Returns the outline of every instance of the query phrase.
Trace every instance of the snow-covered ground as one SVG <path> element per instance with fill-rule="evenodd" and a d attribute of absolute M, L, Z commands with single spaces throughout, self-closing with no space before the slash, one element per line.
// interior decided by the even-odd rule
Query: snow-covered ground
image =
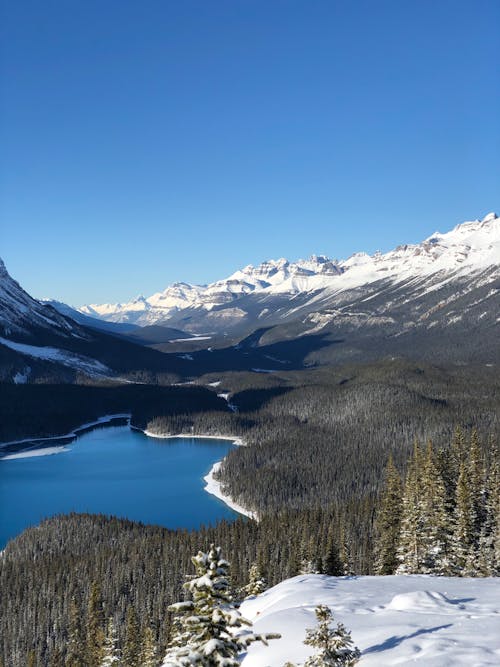
<path fill-rule="evenodd" d="M 259 643 L 253 644 L 242 662 L 243 667 L 282 667 L 287 660 L 299 665 L 314 651 L 303 644 L 305 629 L 316 625 L 314 610 L 317 605 L 326 604 L 331 608 L 336 622 L 341 622 L 351 631 L 353 640 L 362 653 L 359 667 L 382 667 L 414 665 L 425 667 L 478 667 L 500 665 L 500 578 L 485 579 L 434 577 L 421 575 L 376 577 L 332 577 L 321 575 L 304 575 L 287 580 L 259 596 L 243 603 L 241 609 L 242 615 L 253 621 L 255 632 L 280 632 L 283 638 L 270 641 L 268 648 Z"/>
<path fill-rule="evenodd" d="M 222 462 L 220 461 L 214 464 L 208 474 L 204 478 L 206 485 L 204 490 L 220 499 L 228 506 L 232 509 L 241 514 L 257 520 L 257 514 L 245 508 L 230 497 L 223 493 L 220 482 L 214 478 L 214 474 L 218 471 Z"/>
<path fill-rule="evenodd" d="M 0 344 L 4 345 L 22 354 L 39 359 L 58 363 L 84 372 L 90 375 L 104 376 L 111 374 L 110 369 L 100 362 L 94 359 L 68 351 L 48 346 L 37 346 L 19 343 L 0 337 Z"/>

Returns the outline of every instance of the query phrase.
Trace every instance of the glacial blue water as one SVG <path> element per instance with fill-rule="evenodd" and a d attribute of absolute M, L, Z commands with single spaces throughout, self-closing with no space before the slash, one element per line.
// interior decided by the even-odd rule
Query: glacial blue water
<path fill-rule="evenodd" d="M 204 490 L 205 483 L 203 479 L 214 463 L 224 457 L 233 446 L 230 441 L 192 438 L 159 439 L 151 438 L 126 426 L 100 428 L 86 433 L 66 446 L 67 451 L 51 455 L 0 460 L 0 550 L 4 547 L 7 541 L 29 526 L 38 524 L 42 519 L 61 513 L 76 512 L 103 513 L 173 528 L 196 528 L 203 524 L 214 524 L 219 518 L 233 519 L 238 515 L 222 502 Z M 51 440 L 50 447 L 59 443 Z"/>

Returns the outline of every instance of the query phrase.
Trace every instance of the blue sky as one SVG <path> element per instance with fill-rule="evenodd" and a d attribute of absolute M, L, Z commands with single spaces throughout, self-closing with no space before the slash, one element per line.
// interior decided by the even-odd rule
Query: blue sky
<path fill-rule="evenodd" d="M 125 300 L 139 293 L 150 294 L 177 280 L 202 283 L 218 279 L 247 264 L 284 256 L 294 259 L 317 252 L 343 258 L 355 251 L 387 250 L 401 242 L 412 242 L 500 208 L 500 99 L 498 41 L 500 5 L 496 0 L 343 0 L 146 0 L 2 0 L 0 21 L 1 61 L 0 253 L 12 275 L 34 296 L 57 298 L 73 304 Z"/>

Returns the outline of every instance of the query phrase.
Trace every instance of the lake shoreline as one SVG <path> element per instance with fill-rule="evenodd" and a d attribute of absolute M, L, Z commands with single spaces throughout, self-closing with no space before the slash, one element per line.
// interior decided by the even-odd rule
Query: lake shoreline
<path fill-rule="evenodd" d="M 215 478 L 215 475 L 221 467 L 223 459 L 214 463 L 207 475 L 203 479 L 206 483 L 204 490 L 222 501 L 231 509 L 242 515 L 252 519 L 258 522 L 258 515 L 253 511 L 236 502 L 231 496 L 223 492 L 221 482 Z M 208 435 L 188 433 L 176 434 L 160 434 L 146 430 L 131 426 L 131 428 L 138 430 L 142 432 L 149 437 L 161 439 L 189 438 L 202 439 L 229 440 L 236 446 L 247 446 L 243 439 L 238 436 L 216 435 Z"/>
<path fill-rule="evenodd" d="M 74 429 L 69 433 L 57 436 L 51 436 L 39 438 L 27 438 L 20 440 L 0 443 L 0 461 L 15 458 L 44 455 L 42 450 L 46 450 L 46 455 L 54 455 L 65 451 L 65 446 L 83 434 L 102 426 L 127 425 L 133 430 L 143 433 L 147 437 L 158 439 L 176 439 L 180 438 L 191 439 L 227 440 L 236 446 L 247 446 L 242 437 L 236 436 L 186 433 L 174 434 L 161 434 L 135 426 L 131 422 L 131 413 L 119 413 L 117 414 L 103 416 L 94 421 L 86 423 Z M 205 483 L 204 490 L 208 493 L 216 497 L 232 510 L 251 519 L 258 521 L 258 517 L 255 512 L 244 507 L 222 490 L 222 484 L 214 477 L 222 465 L 223 459 L 214 463 L 207 475 L 202 478 Z M 48 446 L 52 443 L 59 442 L 59 446 Z M 113 422 L 126 422 L 115 424 Z"/>
<path fill-rule="evenodd" d="M 104 426 L 113 425 L 112 422 L 117 421 L 123 421 L 126 423 L 116 425 L 125 425 L 130 424 L 131 413 L 119 413 L 101 417 L 94 421 L 86 423 L 74 429 L 69 433 L 56 436 L 38 437 L 27 438 L 0 443 L 0 461 L 4 452 L 20 453 L 27 452 L 51 441 L 60 441 L 62 447 L 72 441 L 80 435 L 99 427 Z M 22 446 L 23 444 L 32 446 Z"/>

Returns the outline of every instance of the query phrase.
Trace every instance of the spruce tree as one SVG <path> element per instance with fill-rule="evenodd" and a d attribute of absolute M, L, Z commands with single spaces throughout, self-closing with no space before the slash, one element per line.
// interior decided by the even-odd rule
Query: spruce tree
<path fill-rule="evenodd" d="M 467 467 L 465 462 L 461 462 L 456 492 L 455 528 L 453 538 L 453 563 L 455 567 L 456 574 L 463 576 L 466 572 L 470 562 L 474 554 L 473 542 L 474 532 L 474 513 L 472 497 Z"/>
<path fill-rule="evenodd" d="M 114 622 L 112 617 L 110 617 L 107 622 L 105 639 L 103 651 L 103 656 L 99 667 L 118 667 L 120 660 L 120 652 L 118 648 L 118 644 Z"/>
<path fill-rule="evenodd" d="M 419 573 L 422 567 L 424 547 L 422 540 L 425 519 L 421 494 L 422 460 L 422 455 L 419 444 L 415 442 L 413 453 L 408 466 L 405 483 L 403 496 L 400 533 L 398 544 L 397 555 L 399 563 L 396 573 L 401 574 Z"/>
<path fill-rule="evenodd" d="M 158 664 L 157 654 L 158 655 L 154 633 L 151 627 L 147 626 L 143 634 L 141 657 L 140 663 L 141 667 L 156 667 Z"/>
<path fill-rule="evenodd" d="M 500 463 L 497 450 L 493 441 L 490 443 L 489 460 L 489 469 L 486 478 L 484 513 L 484 521 L 481 530 L 479 541 L 477 567 L 479 576 L 498 576 L 500 573 L 500 564 L 495 555 L 495 551 L 498 546 L 499 536 L 498 532 L 500 516 Z"/>
<path fill-rule="evenodd" d="M 401 524 L 402 502 L 402 487 L 400 475 L 394 465 L 391 455 L 386 466 L 384 485 L 378 507 L 375 524 L 376 535 L 375 548 L 375 573 L 381 575 L 390 575 L 394 573 L 398 565 L 397 552 Z"/>
<path fill-rule="evenodd" d="M 99 667 L 102 661 L 104 653 L 105 631 L 105 624 L 101 590 L 98 582 L 93 582 L 90 591 L 87 610 L 86 633 L 86 662 L 89 667 Z"/>
<path fill-rule="evenodd" d="M 338 544 L 334 536 L 333 530 L 330 528 L 327 538 L 326 553 L 324 557 L 324 573 L 331 576 L 340 576 L 344 575 L 345 569 L 345 565 L 341 559 Z"/>
<path fill-rule="evenodd" d="M 85 667 L 83 654 L 84 650 L 83 631 L 81 617 L 81 608 L 77 598 L 73 596 L 70 603 L 69 614 L 69 626 L 66 658 L 65 663 L 65 667 Z"/>
<path fill-rule="evenodd" d="M 450 574 L 452 569 L 450 550 L 450 538 L 452 531 L 451 518 L 447 511 L 447 494 L 443 480 L 435 464 L 432 444 L 429 440 L 426 452 L 421 481 L 421 493 L 423 518 L 422 535 L 422 563 L 420 569 L 421 573 Z"/>
<path fill-rule="evenodd" d="M 165 659 L 164 665 L 170 667 L 239 667 L 237 655 L 255 641 L 260 641 L 267 645 L 267 640 L 280 637 L 275 634 L 256 635 L 248 631 L 235 636 L 234 631 L 245 626 L 251 627 L 251 622 L 243 618 L 232 602 L 229 590 L 229 563 L 221 557 L 221 548 L 211 545 L 208 553 L 199 552 L 192 559 L 197 574 L 183 586 L 193 599 L 171 605 L 168 609 L 178 615 L 176 632 L 170 643 Z"/>
<path fill-rule="evenodd" d="M 335 628 L 330 627 L 333 620 L 332 613 L 328 606 L 320 605 L 315 610 L 318 626 L 312 629 L 307 629 L 304 644 L 320 650 L 305 661 L 304 667 L 351 667 L 359 661 L 360 655 L 359 649 L 353 645 L 351 635 L 340 622 Z"/>
<path fill-rule="evenodd" d="M 126 624 L 125 641 L 123 647 L 123 653 L 122 658 L 123 662 L 126 667 L 141 667 L 140 659 L 141 657 L 142 645 L 139 626 L 136 613 L 134 608 L 131 604 L 127 611 Z"/>
<path fill-rule="evenodd" d="M 269 587 L 265 578 L 258 563 L 252 564 L 249 570 L 249 580 L 247 585 L 243 589 L 243 593 L 245 597 L 254 596 L 258 595 L 264 592 Z"/>
<path fill-rule="evenodd" d="M 469 452 L 468 472 L 472 506 L 473 520 L 473 545 L 477 547 L 481 530 L 485 517 L 485 485 L 484 472 L 485 470 L 481 447 L 477 430 L 474 429 L 471 435 L 470 451 Z"/>

